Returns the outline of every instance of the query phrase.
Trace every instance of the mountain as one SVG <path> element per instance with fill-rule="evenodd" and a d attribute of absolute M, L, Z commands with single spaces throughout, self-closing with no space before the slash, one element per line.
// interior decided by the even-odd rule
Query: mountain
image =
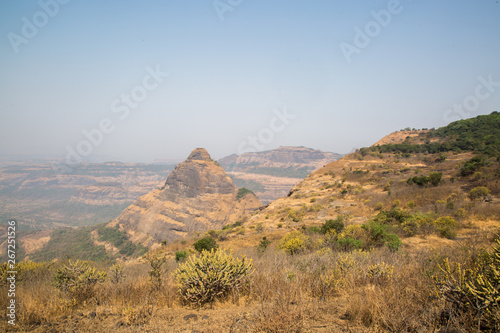
<path fill-rule="evenodd" d="M 108 224 L 108 228 L 117 228 L 128 233 L 133 242 L 149 245 L 153 242 L 176 239 L 195 232 L 202 232 L 211 229 L 219 229 L 224 226 L 243 219 L 247 214 L 259 208 L 262 204 L 256 196 L 251 193 L 240 195 L 237 188 L 223 169 L 213 160 L 204 148 L 196 148 L 185 161 L 178 165 L 169 175 L 164 186 L 147 194 L 142 196 L 122 212 L 120 216 Z"/>
<path fill-rule="evenodd" d="M 240 155 L 234 154 L 223 158 L 217 161 L 228 173 L 235 183 L 240 187 L 246 187 L 254 191 L 261 200 L 266 203 L 286 195 L 291 188 L 313 171 L 332 161 L 337 160 L 342 156 L 340 154 L 325 152 L 304 147 L 279 147 L 279 148 L 267 151 L 246 153 Z"/>

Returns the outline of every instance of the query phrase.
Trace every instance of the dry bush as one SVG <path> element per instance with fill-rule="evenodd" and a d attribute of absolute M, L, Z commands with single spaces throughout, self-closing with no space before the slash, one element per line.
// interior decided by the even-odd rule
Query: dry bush
<path fill-rule="evenodd" d="M 98 291 L 103 305 L 115 306 L 124 311 L 130 307 L 145 308 L 150 306 L 165 307 L 163 306 L 172 307 L 178 300 L 176 293 L 176 287 L 171 279 L 163 279 L 161 288 L 157 288 L 151 282 L 148 272 L 150 268 L 149 264 L 144 263 L 136 265 L 132 265 L 124 267 L 124 272 L 125 278 L 119 283 L 108 282 Z M 163 274 L 166 276 L 170 275 L 166 272 L 171 272 L 177 264 L 167 261 L 163 269 Z"/>
<path fill-rule="evenodd" d="M 276 253 L 270 252 L 256 260 L 254 264 L 256 269 L 251 285 L 250 298 L 260 303 L 260 310 L 255 320 L 255 328 L 257 332 L 302 332 L 304 327 L 304 317 L 303 312 L 306 307 L 304 303 L 304 293 L 309 282 L 305 279 L 305 274 L 301 274 L 298 267 L 289 256 L 282 253 Z"/>
<path fill-rule="evenodd" d="M 433 303 L 430 297 L 432 290 L 431 279 L 423 274 L 429 269 L 427 256 L 405 258 L 400 255 L 391 254 L 384 251 L 377 251 L 370 254 L 370 262 L 385 262 L 393 268 L 391 273 L 387 275 L 381 280 L 375 281 L 369 278 L 370 266 L 362 265 L 358 266 L 360 270 L 368 273 L 365 277 L 365 285 L 361 279 L 354 276 L 349 277 L 357 280 L 352 284 L 353 288 L 348 291 L 351 295 L 348 299 L 346 316 L 352 323 L 360 323 L 367 327 L 380 327 L 389 332 L 411 332 L 427 330 L 433 327 L 438 309 L 438 305 Z"/>
<path fill-rule="evenodd" d="M 30 330 L 37 326 L 50 321 L 54 318 L 67 312 L 71 306 L 71 302 L 63 298 L 61 293 L 52 285 L 52 278 L 57 267 L 51 264 L 45 262 L 41 263 L 23 262 L 16 265 L 18 273 L 16 291 L 16 324 L 23 330 Z M 6 307 L 8 297 L 0 297 L 0 303 Z M 6 315 L 4 310 L 1 315 Z"/>
<path fill-rule="evenodd" d="M 139 306 L 130 306 L 124 309 L 122 313 L 128 325 L 143 325 L 149 322 L 153 314 L 153 306 L 149 305 L 144 305 Z"/>
<path fill-rule="evenodd" d="M 255 320 L 256 322 L 254 329 L 258 332 L 281 333 L 287 333 L 304 332 L 304 316 L 301 309 L 298 307 L 294 309 L 288 308 L 284 309 L 278 304 L 275 304 L 263 307 L 263 309 Z"/>
<path fill-rule="evenodd" d="M 472 203 L 469 207 L 469 214 L 474 216 L 479 219 L 497 219 L 500 215 L 500 204 L 491 202 L 486 202 L 482 201 L 484 202 Z"/>

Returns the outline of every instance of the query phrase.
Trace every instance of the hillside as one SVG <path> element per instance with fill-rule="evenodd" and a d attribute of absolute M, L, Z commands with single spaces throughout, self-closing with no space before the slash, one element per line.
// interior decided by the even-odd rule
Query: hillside
<path fill-rule="evenodd" d="M 267 151 L 248 153 L 238 155 L 234 154 L 223 158 L 217 161 L 226 171 L 238 187 L 246 187 L 252 190 L 265 204 L 287 194 L 290 189 L 313 171 L 332 161 L 339 159 L 341 155 L 336 153 L 324 152 L 304 147 L 280 147 L 275 149 Z"/>
<path fill-rule="evenodd" d="M 288 196 L 272 202 L 268 207 L 252 217 L 248 223 L 262 223 L 273 231 L 281 227 L 294 229 L 303 225 L 319 225 L 330 219 L 345 215 L 351 224 L 364 224 L 383 212 L 399 210 L 404 211 L 409 215 L 414 213 L 433 214 L 434 218 L 441 216 L 453 216 L 460 221 L 464 221 L 471 217 L 483 223 L 490 224 L 500 216 L 500 209 L 498 197 L 500 190 L 500 172 L 498 160 L 500 130 L 499 113 L 495 112 L 489 115 L 456 122 L 434 131 L 422 131 L 396 138 L 392 133 L 371 147 L 361 149 L 325 166 L 314 172 L 291 190 Z M 470 200 L 469 192 L 476 187 L 487 187 L 492 197 L 488 202 Z M 439 178 L 435 186 L 426 178 L 432 175 Z M 419 185 L 412 181 L 415 177 L 424 179 L 425 184 Z"/>

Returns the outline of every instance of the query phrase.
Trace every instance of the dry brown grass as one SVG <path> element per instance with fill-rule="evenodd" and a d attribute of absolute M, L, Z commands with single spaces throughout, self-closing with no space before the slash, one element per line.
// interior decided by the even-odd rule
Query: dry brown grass
<path fill-rule="evenodd" d="M 163 287 L 157 292 L 148 281 L 148 265 L 140 262 L 131 263 L 125 267 L 125 280 L 115 284 L 108 281 L 97 289 L 94 300 L 84 304 L 75 304 L 51 285 L 51 277 L 57 266 L 51 267 L 36 276 L 28 277 L 19 285 L 19 303 L 18 331 L 43 332 L 53 328 L 57 331 L 64 331 L 69 328 L 84 332 L 113 332 L 117 331 L 140 332 L 164 332 L 166 327 L 173 332 L 196 330 L 203 332 L 364 332 L 379 330 L 385 332 L 428 332 L 444 327 L 464 327 L 465 318 L 447 317 L 445 303 L 433 297 L 435 291 L 432 276 L 443 258 L 450 257 L 456 261 L 465 263 L 473 259 L 486 246 L 491 236 L 478 228 L 467 230 L 469 234 L 454 242 L 454 247 L 447 246 L 440 250 L 413 249 L 409 252 L 392 252 L 386 249 L 379 249 L 370 251 L 336 252 L 326 249 L 291 256 L 275 250 L 270 246 L 263 254 L 250 247 L 237 251 L 236 255 L 246 254 L 254 260 L 255 270 L 249 289 L 245 291 L 235 291 L 225 299 L 201 308 L 182 306 L 170 273 L 178 266 L 173 259 L 169 259 L 163 270 Z"/>

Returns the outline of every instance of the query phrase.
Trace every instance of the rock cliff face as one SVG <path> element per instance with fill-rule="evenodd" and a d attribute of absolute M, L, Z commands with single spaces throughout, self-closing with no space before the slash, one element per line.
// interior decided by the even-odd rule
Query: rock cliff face
<path fill-rule="evenodd" d="M 234 194 L 237 189 L 229 177 L 223 169 L 212 161 L 207 151 L 201 148 L 196 148 L 190 155 L 185 162 L 179 164 L 167 179 L 165 185 L 162 190 L 162 194 L 165 199 L 175 201 L 179 198 L 194 198 L 203 194 Z"/>
<path fill-rule="evenodd" d="M 237 199 L 237 189 L 228 175 L 210 156 L 204 148 L 197 148 L 190 155 L 187 160 L 178 165 L 167 178 L 164 186 L 143 196 L 123 211 L 121 215 L 108 225 L 117 227 L 128 232 L 134 242 L 139 242 L 149 245 L 155 242 L 180 238 L 194 231 L 206 231 L 210 229 L 219 229 L 225 225 L 235 222 L 262 205 L 258 198 L 251 194 L 248 194 L 242 198 Z"/>

